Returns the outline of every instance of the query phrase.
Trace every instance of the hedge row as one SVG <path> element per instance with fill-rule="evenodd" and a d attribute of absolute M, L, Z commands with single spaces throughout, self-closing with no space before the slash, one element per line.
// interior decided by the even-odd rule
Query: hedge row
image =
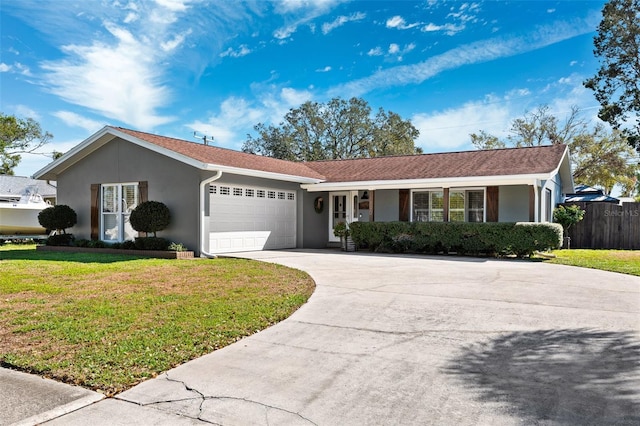
<path fill-rule="evenodd" d="M 158 237 L 136 237 L 134 241 L 129 240 L 122 242 L 111 243 L 99 240 L 92 240 L 80 239 L 76 240 L 72 234 L 59 234 L 47 237 L 46 245 L 53 246 L 72 246 L 86 248 L 106 248 L 136 250 L 153 250 L 158 251 L 175 250 L 177 246 L 182 246 L 177 244 L 173 243 L 166 239 Z"/>
<path fill-rule="evenodd" d="M 350 226 L 351 237 L 359 248 L 380 252 L 393 252 L 397 253 L 408 252 L 436 254 L 441 253 L 447 254 L 453 252 L 460 254 L 498 256 L 514 255 L 520 257 L 531 256 L 534 252 L 560 248 L 562 243 L 562 228 L 559 224 L 543 223 L 464 223 L 420 222 L 352 222 Z"/>

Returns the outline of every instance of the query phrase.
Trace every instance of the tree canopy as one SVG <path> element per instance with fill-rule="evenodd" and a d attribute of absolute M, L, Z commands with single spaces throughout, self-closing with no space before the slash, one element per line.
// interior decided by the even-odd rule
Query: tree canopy
<path fill-rule="evenodd" d="M 548 106 L 542 105 L 533 112 L 526 112 L 522 118 L 515 118 L 505 141 L 484 131 L 470 135 L 472 144 L 479 149 L 491 149 L 512 146 L 518 147 L 557 144 L 566 144 L 570 148 L 574 183 L 601 186 L 608 195 L 616 184 L 620 185 L 623 195 L 628 196 L 634 192 L 638 172 L 640 171 L 634 150 L 629 146 L 626 135 L 619 131 L 608 132 L 602 124 L 590 129 L 586 122 L 580 115 L 579 109 L 574 106 L 566 119 L 562 122 L 551 113 Z"/>
<path fill-rule="evenodd" d="M 408 120 L 403 120 L 398 114 L 384 111 L 381 107 L 373 117 L 368 102 L 360 98 L 352 98 L 347 101 L 340 98 L 334 98 L 325 104 L 307 101 L 298 108 L 290 110 L 278 126 L 259 124 L 253 127 L 259 136 L 255 138 L 249 135 L 242 149 L 246 152 L 293 161 L 307 161 L 357 158 L 421 153 L 420 148 L 415 148 L 414 141 L 420 133 Z"/>
<path fill-rule="evenodd" d="M 13 175 L 13 170 L 19 163 L 21 159 L 21 154 L 32 153 L 50 141 L 53 137 L 52 133 L 42 131 L 40 124 L 31 118 L 23 119 L 16 118 L 15 116 L 0 113 L 0 174 Z"/>
<path fill-rule="evenodd" d="M 595 75 L 584 82 L 584 86 L 594 91 L 595 96 L 601 107 L 598 114 L 602 120 L 609 123 L 615 128 L 623 129 L 630 144 L 640 151 L 640 0 L 610 0 L 604 7 L 602 11 L 603 16 L 598 28 L 598 32 L 594 39 L 594 55 L 600 59 L 600 67 Z"/>

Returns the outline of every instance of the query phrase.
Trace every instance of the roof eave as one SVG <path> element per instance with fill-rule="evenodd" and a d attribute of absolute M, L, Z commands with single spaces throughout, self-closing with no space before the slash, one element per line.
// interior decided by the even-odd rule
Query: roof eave
<path fill-rule="evenodd" d="M 105 127 L 77 145 L 61 157 L 34 174 L 34 178 L 41 179 L 57 180 L 57 175 L 116 137 L 188 165 L 203 170 L 220 170 L 224 172 L 256 177 L 302 183 L 314 183 L 321 182 L 321 179 L 248 169 L 225 166 L 203 162 L 128 134 L 110 126 Z M 110 134 L 112 138 L 103 138 Z"/>
<path fill-rule="evenodd" d="M 224 173 L 236 174 L 246 176 L 269 179 L 292 182 L 304 184 L 316 184 L 322 182 L 322 180 L 317 178 L 308 177 L 286 174 L 250 169 L 226 166 L 209 163 L 204 165 L 203 170 L 212 171 L 220 171 Z"/>
<path fill-rule="evenodd" d="M 435 188 L 475 187 L 488 186 L 513 185 L 539 185 L 541 181 L 546 180 L 552 177 L 555 173 L 541 173 L 539 174 L 507 175 L 489 176 L 473 176 L 442 178 L 420 179 L 390 180 L 338 182 L 326 182 L 301 186 L 309 192 L 330 191 L 363 190 L 402 189 Z"/>

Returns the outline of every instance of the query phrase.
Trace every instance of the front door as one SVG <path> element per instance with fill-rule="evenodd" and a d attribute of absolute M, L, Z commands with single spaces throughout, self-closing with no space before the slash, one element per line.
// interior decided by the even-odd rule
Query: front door
<path fill-rule="evenodd" d="M 329 226 L 329 242 L 336 242 L 340 241 L 339 237 L 336 237 L 333 232 L 334 227 L 339 223 L 347 221 L 346 222 L 350 223 L 358 219 L 354 217 L 354 204 L 357 203 L 357 192 L 335 192 L 330 193 L 329 208 L 330 215 Z"/>

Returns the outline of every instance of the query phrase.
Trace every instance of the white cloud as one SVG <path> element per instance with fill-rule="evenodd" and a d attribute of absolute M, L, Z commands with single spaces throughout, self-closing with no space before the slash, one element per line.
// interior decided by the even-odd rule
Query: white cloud
<path fill-rule="evenodd" d="M 285 0 L 275 4 L 275 12 L 284 16 L 286 23 L 281 27 L 277 29 L 273 32 L 273 36 L 277 39 L 282 41 L 291 37 L 298 29 L 301 25 L 308 25 L 313 32 L 315 26 L 312 22 L 313 20 L 329 11 L 344 0 Z"/>
<path fill-rule="evenodd" d="M 505 137 L 511 121 L 512 115 L 508 108 L 492 102 L 470 102 L 458 107 L 428 114 L 422 113 L 415 114 L 411 119 L 412 123 L 421 132 L 416 144 L 427 152 L 465 149 L 472 149 L 470 135 L 483 129 L 494 136 Z"/>
<path fill-rule="evenodd" d="M 176 12 L 181 12 L 186 10 L 187 9 L 186 2 L 182 0 L 155 0 L 157 4 L 169 10 Z"/>
<path fill-rule="evenodd" d="M 165 52 L 169 52 L 176 49 L 178 47 L 183 43 L 186 37 L 192 33 L 192 29 L 190 29 L 180 34 L 176 34 L 174 38 L 166 42 L 162 42 L 160 45 Z"/>
<path fill-rule="evenodd" d="M 382 56 L 384 53 L 380 47 L 376 47 L 371 49 L 367 52 L 368 57 L 369 56 Z"/>
<path fill-rule="evenodd" d="M 388 19 L 386 22 L 386 27 L 389 28 L 394 28 L 402 30 L 409 29 L 413 28 L 421 24 L 419 23 L 407 24 L 405 20 L 400 16 L 397 15 Z"/>
<path fill-rule="evenodd" d="M 171 121 L 171 117 L 158 115 L 155 110 L 167 104 L 170 96 L 169 89 L 162 84 L 161 70 L 157 63 L 158 58 L 152 53 L 155 49 L 137 39 L 130 32 L 107 22 L 104 27 L 118 40 L 112 45 L 95 41 L 90 45 L 65 45 L 62 50 L 67 54 L 67 58 L 59 61 L 49 61 L 42 63 L 42 68 L 48 72 L 45 78 L 51 92 L 68 102 L 89 108 L 103 115 L 146 130 Z"/>
<path fill-rule="evenodd" d="M 231 57 L 236 58 L 248 55 L 252 52 L 248 47 L 248 46 L 244 44 L 239 46 L 237 50 L 234 50 L 234 49 L 230 47 L 219 55 L 221 57 Z"/>
<path fill-rule="evenodd" d="M 492 38 L 460 46 L 416 64 L 393 67 L 378 71 L 367 77 L 356 80 L 334 87 L 328 91 L 328 96 L 360 96 L 374 89 L 420 83 L 447 70 L 456 69 L 466 65 L 487 62 L 528 52 L 547 46 L 584 34 L 590 33 L 599 20 L 598 16 L 594 13 L 586 19 L 569 22 L 557 22 L 549 25 L 536 27 L 536 31 L 524 36 Z"/>
<path fill-rule="evenodd" d="M 325 66 L 324 68 L 318 69 L 317 68 L 316 72 L 324 73 L 328 72 L 332 70 L 332 67 L 330 66 Z"/>
<path fill-rule="evenodd" d="M 32 74 L 29 68 L 25 65 L 19 62 L 15 62 L 15 63 L 11 65 L 4 63 L 0 63 L 0 72 L 12 72 L 27 76 L 32 76 Z"/>
<path fill-rule="evenodd" d="M 72 112 L 66 111 L 57 111 L 52 114 L 64 122 L 67 125 L 71 127 L 78 127 L 82 128 L 86 130 L 90 133 L 94 133 L 103 127 L 105 124 L 95 120 L 89 119 L 78 114 Z"/>
<path fill-rule="evenodd" d="M 18 117 L 27 118 L 31 118 L 37 121 L 40 121 L 40 116 L 36 111 L 29 107 L 25 105 L 16 105 L 14 108 L 15 112 Z"/>
<path fill-rule="evenodd" d="M 442 32 L 446 35 L 452 36 L 456 34 L 465 29 L 465 25 L 457 25 L 449 23 L 442 25 L 438 25 L 431 23 L 429 23 L 422 28 L 421 31 L 426 32 Z"/>
<path fill-rule="evenodd" d="M 361 20 L 365 18 L 366 14 L 359 12 L 346 16 L 340 16 L 330 23 L 324 23 L 322 26 L 322 30 L 323 34 L 327 34 L 331 31 L 346 24 L 347 23 Z"/>
<path fill-rule="evenodd" d="M 139 15 L 134 12 L 129 12 L 123 21 L 123 22 L 128 24 L 134 22 L 138 20 L 139 16 Z"/>
<path fill-rule="evenodd" d="M 229 97 L 220 104 L 219 113 L 213 114 L 205 121 L 197 120 L 187 125 L 190 129 L 209 136 L 213 136 L 215 145 L 239 150 L 246 139 L 246 135 L 253 130 L 253 126 L 259 123 L 264 123 L 268 125 L 272 123 L 280 123 L 291 108 L 296 108 L 313 97 L 309 91 L 301 91 L 290 88 L 283 88 L 276 92 L 267 92 L 259 96 L 257 101 L 251 102 L 245 99 L 236 97 Z"/>

